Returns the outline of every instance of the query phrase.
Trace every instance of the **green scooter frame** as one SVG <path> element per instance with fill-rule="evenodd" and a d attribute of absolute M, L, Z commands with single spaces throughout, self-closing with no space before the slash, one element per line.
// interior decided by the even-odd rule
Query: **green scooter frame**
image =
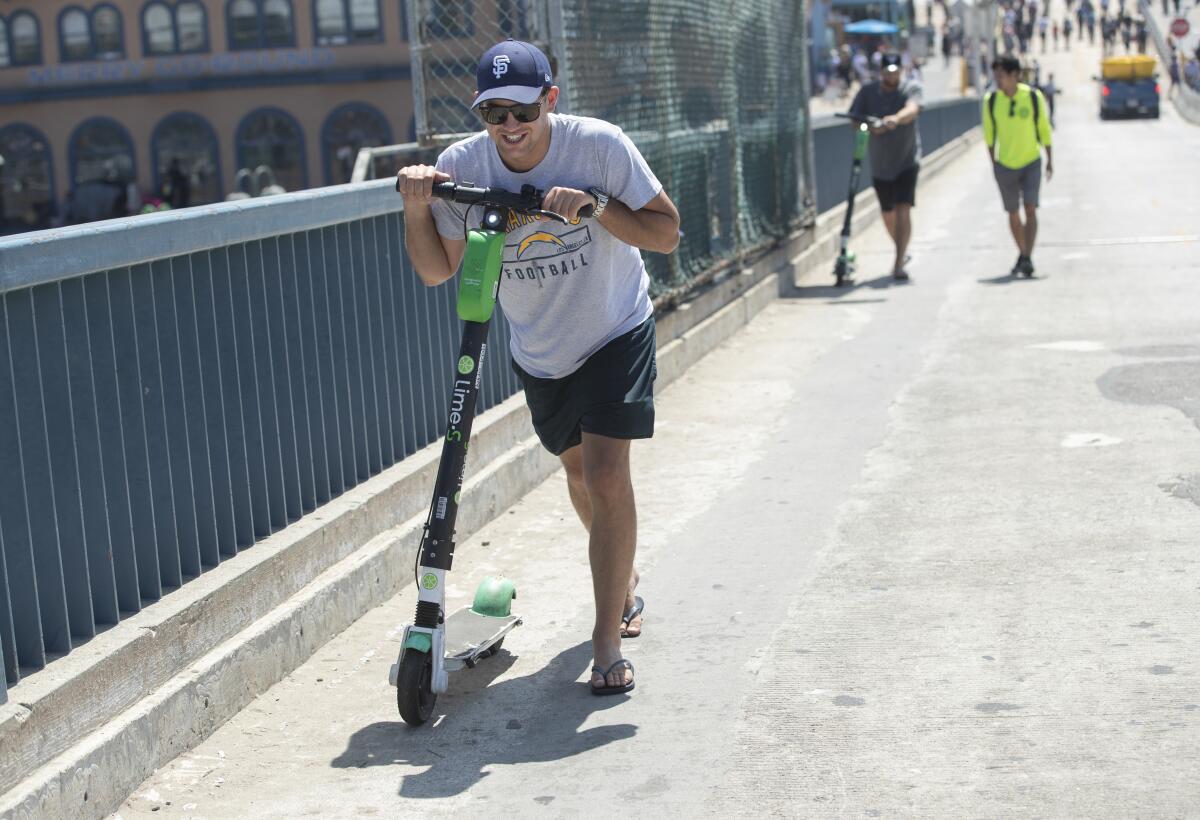
<path fill-rule="evenodd" d="M 857 124 L 855 130 L 855 139 L 845 214 L 840 239 L 839 251 L 834 270 L 836 285 L 840 288 L 853 275 L 856 257 L 849 249 L 855 200 L 863 161 L 866 155 L 870 128 L 878 128 L 883 122 L 874 116 L 863 119 L 838 112 L 837 117 L 855 120 Z"/>
<path fill-rule="evenodd" d="M 466 456 L 487 349 L 487 334 L 497 300 L 506 232 L 511 212 L 550 217 L 565 223 L 567 219 L 540 209 L 542 193 L 528 185 L 520 193 L 439 183 L 434 186 L 434 195 L 464 204 L 484 206 L 480 227 L 469 231 L 460 276 L 457 312 L 464 325 L 460 349 L 454 364 L 448 421 L 433 497 L 417 559 L 416 579 L 419 598 L 413 623 L 405 627 L 398 662 L 391 667 L 389 680 L 397 689 L 397 703 L 402 719 L 411 726 L 421 726 L 431 717 L 439 693 L 447 692 L 449 672 L 474 667 L 477 661 L 497 653 L 507 633 L 522 622 L 510 609 L 516 593 L 511 580 L 487 577 L 478 586 L 472 605 L 445 616 L 445 583 L 453 561 L 455 525 L 463 483 Z"/>

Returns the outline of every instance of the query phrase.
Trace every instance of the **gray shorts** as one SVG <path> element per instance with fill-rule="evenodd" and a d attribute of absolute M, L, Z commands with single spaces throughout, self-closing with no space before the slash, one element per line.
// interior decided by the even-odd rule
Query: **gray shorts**
<path fill-rule="evenodd" d="M 1020 207 L 1019 199 L 1023 199 L 1025 205 L 1037 207 L 1039 203 L 1039 193 L 1042 174 L 1042 161 L 1039 159 L 1019 169 L 1011 169 L 994 162 L 994 173 L 1002 198 L 1004 210 L 1009 213 L 1017 212 Z"/>

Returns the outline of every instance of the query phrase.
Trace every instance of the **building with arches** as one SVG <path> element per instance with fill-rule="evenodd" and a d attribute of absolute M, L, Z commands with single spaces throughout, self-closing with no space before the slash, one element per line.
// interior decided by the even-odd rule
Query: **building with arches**
<path fill-rule="evenodd" d="M 215 202 L 261 178 L 288 190 L 347 182 L 359 147 L 407 141 L 414 131 L 407 30 L 403 0 L 8 0 L 0 5 L 0 234 L 119 215 L 152 196 L 188 205 Z"/>

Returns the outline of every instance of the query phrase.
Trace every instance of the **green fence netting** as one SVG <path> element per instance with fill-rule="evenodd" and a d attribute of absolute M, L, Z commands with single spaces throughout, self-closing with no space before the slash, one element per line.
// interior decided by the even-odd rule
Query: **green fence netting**
<path fill-rule="evenodd" d="M 646 254 L 654 296 L 686 289 L 700 276 L 782 237 L 812 213 L 811 175 L 807 166 L 807 91 L 803 0 L 513 0 L 410 0 L 410 29 L 414 31 L 414 78 L 419 138 L 442 143 L 452 135 L 479 130 L 469 111 L 477 55 L 508 35 L 536 42 L 551 56 L 569 113 L 599 117 L 621 126 L 636 143 L 681 211 L 683 236 L 678 251 L 672 255 Z"/>

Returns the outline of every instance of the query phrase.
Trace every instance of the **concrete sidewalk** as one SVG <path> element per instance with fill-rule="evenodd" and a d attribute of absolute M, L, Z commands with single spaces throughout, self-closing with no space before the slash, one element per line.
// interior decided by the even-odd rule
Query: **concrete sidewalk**
<path fill-rule="evenodd" d="M 121 818 L 451 817 L 484 810 L 517 816 L 790 817 L 1180 817 L 1200 807 L 1200 686 L 1197 636 L 1200 425 L 1200 239 L 1187 180 L 1200 179 L 1200 155 L 1184 150 L 1188 126 L 1165 109 L 1162 120 L 1096 123 L 1089 54 L 1053 55 L 1065 92 L 1060 102 L 1055 179 L 1044 188 L 1038 278 L 1016 282 L 1006 275 L 1015 255 L 990 173 L 977 149 L 920 190 L 912 286 L 890 285 L 887 240 L 878 226 L 857 237 L 859 285 L 838 291 L 822 276 L 804 282 L 660 395 L 658 435 L 634 448 L 645 636 L 625 644 L 639 683 L 630 698 L 592 698 L 586 691 L 591 606 L 585 542 L 559 473 L 462 545 L 450 590 L 452 607 L 467 600 L 480 576 L 501 571 L 516 579 L 526 624 L 509 637 L 500 656 L 454 678 L 433 725 L 412 731 L 400 723 L 386 675 L 414 600 L 411 591 L 370 612 L 203 743 L 154 775 L 122 806 Z"/>

